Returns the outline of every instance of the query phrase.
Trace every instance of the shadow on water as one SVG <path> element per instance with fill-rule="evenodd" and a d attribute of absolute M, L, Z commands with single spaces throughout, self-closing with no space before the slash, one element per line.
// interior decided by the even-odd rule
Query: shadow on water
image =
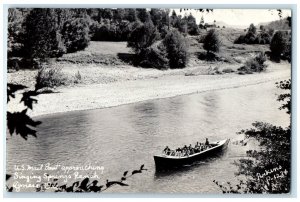
<path fill-rule="evenodd" d="M 203 160 L 196 161 L 191 164 L 182 165 L 181 167 L 175 167 L 170 169 L 162 170 L 163 169 L 157 170 L 156 168 L 154 175 L 154 180 L 157 180 L 166 177 L 174 176 L 179 174 L 183 172 L 190 172 L 195 170 L 196 169 L 200 169 L 205 165 L 212 163 L 214 163 L 218 160 L 219 160 L 226 156 L 224 155 L 227 153 L 227 149 L 226 149 L 211 155 L 207 157 L 202 159 Z"/>

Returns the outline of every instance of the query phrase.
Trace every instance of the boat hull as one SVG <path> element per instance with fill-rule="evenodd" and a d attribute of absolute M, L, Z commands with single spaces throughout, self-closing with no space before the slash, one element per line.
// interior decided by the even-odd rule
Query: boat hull
<path fill-rule="evenodd" d="M 192 155 L 188 157 L 182 158 L 174 158 L 166 156 L 154 156 L 155 166 L 156 166 L 156 170 L 169 170 L 169 169 L 181 167 L 185 165 L 190 165 L 194 163 L 196 161 L 202 160 L 212 156 L 220 154 L 226 149 L 228 145 L 229 139 L 227 139 L 221 144 L 209 150 L 202 152 L 201 152 L 198 154 Z"/>

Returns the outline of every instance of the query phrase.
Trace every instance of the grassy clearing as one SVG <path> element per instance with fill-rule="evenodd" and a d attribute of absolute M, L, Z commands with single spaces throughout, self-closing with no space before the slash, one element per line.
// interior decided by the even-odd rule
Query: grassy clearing
<path fill-rule="evenodd" d="M 59 62 L 69 63 L 76 64 L 92 64 L 113 65 L 111 66 L 118 65 L 122 65 L 126 64 L 126 61 L 121 57 L 124 55 L 128 55 L 132 54 L 131 49 L 127 47 L 127 42 L 101 42 L 91 41 L 89 46 L 84 50 L 73 53 L 66 54 L 56 60 Z"/>
<path fill-rule="evenodd" d="M 127 47 L 127 42 L 115 42 L 97 41 L 91 41 L 90 45 L 84 50 L 83 51 L 79 51 L 75 53 L 66 54 L 62 57 L 74 57 L 82 55 L 89 55 L 93 54 L 98 55 L 116 55 L 119 53 L 131 53 L 131 49 Z"/>

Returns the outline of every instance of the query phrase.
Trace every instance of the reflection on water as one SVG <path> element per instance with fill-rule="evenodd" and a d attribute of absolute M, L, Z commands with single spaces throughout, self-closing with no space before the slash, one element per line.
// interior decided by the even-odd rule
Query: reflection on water
<path fill-rule="evenodd" d="M 166 145 L 173 148 L 188 144 L 194 144 L 198 141 L 204 142 L 206 137 L 213 141 L 229 138 L 233 141 L 243 138 L 235 134 L 240 130 L 251 127 L 251 123 L 255 121 L 264 121 L 279 125 L 287 126 L 289 122 L 288 116 L 282 111 L 277 110 L 280 104 L 276 101 L 276 96 L 279 92 L 272 82 L 245 87 L 216 91 L 212 91 L 196 94 L 143 102 L 111 108 L 66 113 L 37 117 L 42 123 L 38 128 L 38 138 L 29 138 L 27 142 L 16 136 L 9 137 L 7 141 L 7 173 L 13 173 L 13 164 L 28 164 L 35 165 L 43 163 L 70 165 L 74 166 L 91 164 L 102 165 L 105 169 L 100 181 L 104 182 L 107 179 L 119 178 L 125 170 L 133 170 L 144 164 L 148 168 L 147 172 L 133 177 L 128 181 L 129 187 L 115 187 L 106 191 L 113 192 L 149 192 L 154 193 L 158 192 L 177 193 L 220 193 L 219 189 L 212 180 L 225 181 L 232 181 L 236 179 L 234 175 L 236 168 L 232 162 L 245 155 L 245 151 L 251 147 L 250 143 L 246 148 L 230 143 L 227 151 L 220 156 L 205 160 L 191 166 L 175 171 L 163 173 L 156 173 L 154 164 L 153 155 L 161 152 Z M 35 174 L 42 174 L 37 171 Z"/>

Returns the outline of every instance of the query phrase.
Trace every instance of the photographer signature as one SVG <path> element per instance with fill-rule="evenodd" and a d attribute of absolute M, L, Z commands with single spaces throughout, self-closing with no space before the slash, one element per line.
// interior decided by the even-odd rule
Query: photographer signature
<path fill-rule="evenodd" d="M 271 176 L 272 174 L 275 179 L 277 178 L 281 178 L 285 177 L 288 173 L 288 172 L 285 168 L 284 171 L 281 165 L 277 166 L 279 167 L 275 167 L 271 169 L 266 170 L 262 173 L 257 173 L 256 176 L 258 179 L 259 180 L 267 178 L 267 179 L 272 177 Z"/>

